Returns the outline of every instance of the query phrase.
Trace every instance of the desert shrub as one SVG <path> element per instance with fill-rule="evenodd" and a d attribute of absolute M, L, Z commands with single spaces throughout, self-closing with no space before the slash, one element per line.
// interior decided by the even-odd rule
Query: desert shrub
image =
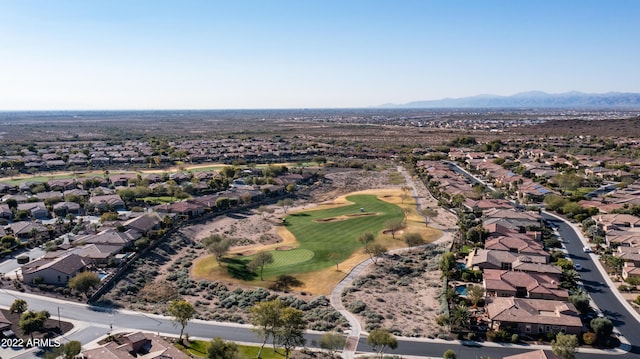
<path fill-rule="evenodd" d="M 557 333 L 553 331 L 549 331 L 551 332 L 547 332 L 545 336 L 547 341 L 551 342 L 552 341 L 556 339 Z"/>
<path fill-rule="evenodd" d="M 597 336 L 594 332 L 585 332 L 582 337 L 583 341 L 586 345 L 592 345 L 596 342 Z"/>
<path fill-rule="evenodd" d="M 349 305 L 348 310 L 353 313 L 356 314 L 363 312 L 367 307 L 365 303 L 359 300 L 357 300 Z"/>

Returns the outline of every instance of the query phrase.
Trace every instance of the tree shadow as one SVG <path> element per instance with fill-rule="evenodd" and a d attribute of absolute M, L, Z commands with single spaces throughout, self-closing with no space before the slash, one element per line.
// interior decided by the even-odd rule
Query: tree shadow
<path fill-rule="evenodd" d="M 256 279 L 258 276 L 258 274 L 248 268 L 249 261 L 244 258 L 227 258 L 229 257 L 221 259 L 222 262 L 226 263 L 228 273 L 234 278 L 237 279 L 249 281 Z"/>

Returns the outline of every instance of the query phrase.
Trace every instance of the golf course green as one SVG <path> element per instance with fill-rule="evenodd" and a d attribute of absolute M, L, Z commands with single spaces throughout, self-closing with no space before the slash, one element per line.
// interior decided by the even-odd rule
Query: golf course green
<path fill-rule="evenodd" d="M 385 222 L 394 219 L 404 219 L 404 213 L 401 208 L 393 204 L 380 200 L 374 195 L 363 194 L 349 196 L 345 198 L 353 204 L 321 210 L 312 210 L 294 213 L 286 216 L 285 224 L 287 228 L 295 237 L 300 245 L 296 248 L 287 250 L 271 250 L 275 262 L 264 266 L 264 278 L 271 278 L 284 274 L 306 273 L 323 269 L 335 265 L 336 260 L 340 262 L 348 258 L 353 252 L 362 247 L 358 239 L 362 233 L 371 232 L 377 235 L 384 229 Z M 242 270 L 237 266 L 246 266 L 254 256 L 235 258 L 228 266 L 236 266 L 232 271 Z"/>

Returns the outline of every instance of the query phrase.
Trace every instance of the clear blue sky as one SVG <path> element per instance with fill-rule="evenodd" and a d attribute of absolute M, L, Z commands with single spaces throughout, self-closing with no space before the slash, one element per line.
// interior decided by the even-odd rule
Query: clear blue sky
<path fill-rule="evenodd" d="M 553 93 L 575 90 L 585 92 L 640 92 L 640 1 L 634 0 L 439 1 L 365 0 L 219 0 L 198 1 L 128 0 L 1 0 L 0 5 L 0 110 L 93 109 L 195 109 L 356 107 L 483 94 L 509 95 L 533 89 Z"/>

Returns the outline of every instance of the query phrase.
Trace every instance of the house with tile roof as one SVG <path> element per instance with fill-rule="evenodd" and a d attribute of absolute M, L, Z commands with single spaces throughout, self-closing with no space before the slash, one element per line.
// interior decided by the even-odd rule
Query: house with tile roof
<path fill-rule="evenodd" d="M 173 345 L 157 335 L 147 333 L 137 332 L 129 334 L 124 337 L 124 343 L 110 342 L 99 347 L 83 351 L 82 356 L 86 359 L 129 359 L 133 358 L 144 359 L 187 359 L 190 357 L 173 346 Z"/>
<path fill-rule="evenodd" d="M 550 332 L 560 332 L 570 334 L 580 334 L 582 331 L 582 323 L 577 310 L 574 305 L 569 302 L 552 300 L 532 299 L 511 297 L 485 297 L 486 304 L 485 307 L 490 323 L 490 328 L 494 330 L 504 329 L 510 331 L 523 335 L 529 335 L 542 334 Z"/>
<path fill-rule="evenodd" d="M 483 285 L 487 296 L 506 297 L 513 297 L 537 299 L 567 300 L 569 295 L 568 290 L 559 287 L 561 276 L 541 273 L 532 273 L 511 271 L 490 269 L 485 269 L 483 275 Z"/>
<path fill-rule="evenodd" d="M 37 282 L 56 285 L 64 285 L 79 272 L 84 271 L 89 263 L 79 256 L 75 254 L 70 253 L 65 255 L 53 258 L 42 258 L 26 264 L 21 267 L 24 284 L 31 284 Z"/>

